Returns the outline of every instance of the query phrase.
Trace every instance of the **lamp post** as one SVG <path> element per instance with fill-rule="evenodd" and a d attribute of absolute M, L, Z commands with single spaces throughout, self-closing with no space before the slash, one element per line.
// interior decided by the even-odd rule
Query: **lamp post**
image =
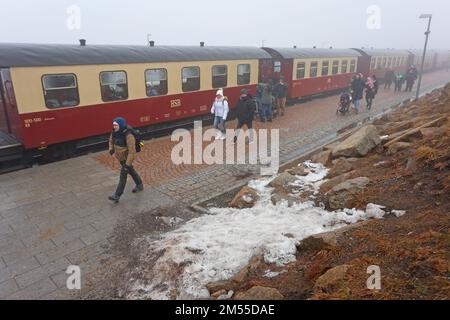
<path fill-rule="evenodd" d="M 432 16 L 431 14 L 423 14 L 418 18 L 423 19 L 429 19 L 428 23 L 428 27 L 426 32 L 425 33 L 426 38 L 424 48 L 422 59 L 421 66 L 418 83 L 417 88 L 416 99 L 418 99 L 420 95 L 420 89 L 422 78 L 424 65 L 429 35 L 431 33 L 430 28 L 431 24 Z"/>

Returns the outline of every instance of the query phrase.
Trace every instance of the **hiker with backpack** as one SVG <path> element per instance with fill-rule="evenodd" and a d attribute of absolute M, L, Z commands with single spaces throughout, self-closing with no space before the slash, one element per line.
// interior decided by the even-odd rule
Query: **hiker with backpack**
<path fill-rule="evenodd" d="M 222 88 L 216 92 L 216 97 L 212 105 L 211 112 L 214 116 L 214 126 L 218 131 L 215 137 L 215 139 L 225 140 L 226 136 L 226 124 L 225 124 L 229 110 L 227 99 L 225 99 Z"/>
<path fill-rule="evenodd" d="M 236 107 L 238 123 L 234 139 L 234 143 L 236 143 L 239 135 L 239 133 L 243 126 L 246 125 L 249 131 L 249 144 L 254 143 L 254 139 L 253 125 L 252 127 L 255 109 L 255 104 L 252 97 L 248 93 L 248 89 L 243 89 L 240 91 L 241 95 Z"/>
<path fill-rule="evenodd" d="M 109 143 L 109 152 L 111 156 L 115 155 L 121 166 L 119 182 L 115 193 L 111 196 L 107 198 L 117 204 L 124 191 L 126 184 L 128 175 L 130 174 L 136 185 L 132 192 L 135 193 L 142 191 L 144 189 L 142 180 L 132 165 L 135 158 L 136 152 L 140 152 L 141 141 L 139 132 L 126 124 L 126 119 L 119 117 L 113 120 L 113 130 L 110 136 Z"/>

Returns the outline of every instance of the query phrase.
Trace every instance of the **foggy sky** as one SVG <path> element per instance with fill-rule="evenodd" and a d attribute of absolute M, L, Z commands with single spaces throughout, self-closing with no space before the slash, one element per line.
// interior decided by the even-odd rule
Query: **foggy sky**
<path fill-rule="evenodd" d="M 450 1 L 444 0 L 281 0 L 274 1 L 266 0 L 192 0 L 186 1 L 164 0 L 20 0 L 14 1 L 0 0 L 2 16 L 0 20 L 0 42 L 55 43 L 78 43 L 78 39 L 85 38 L 88 44 L 131 44 L 146 45 L 149 32 L 156 45 L 198 45 L 201 40 L 208 45 L 230 45 L 261 46 L 264 39 L 265 46 L 280 47 L 310 47 L 314 46 L 344 48 L 355 47 L 393 48 L 400 49 L 423 48 L 427 20 L 417 18 L 422 13 L 432 13 L 433 17 L 429 49 L 450 49 Z M 73 4 L 81 9 L 80 30 L 70 30 L 67 26 L 68 15 L 66 11 Z M 378 6 L 381 11 L 380 29 L 368 29 L 367 24 L 368 17 L 367 8 L 372 5 Z"/>

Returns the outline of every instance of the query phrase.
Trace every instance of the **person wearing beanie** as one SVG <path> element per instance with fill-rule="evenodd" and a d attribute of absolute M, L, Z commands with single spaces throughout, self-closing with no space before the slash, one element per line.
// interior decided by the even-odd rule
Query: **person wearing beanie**
<path fill-rule="evenodd" d="M 214 126 L 218 131 L 215 138 L 223 140 L 226 138 L 225 132 L 226 134 L 226 126 L 225 124 L 229 110 L 228 102 L 224 97 L 223 90 L 219 89 L 216 93 L 216 97 L 212 105 L 211 112 L 214 116 Z"/>
<path fill-rule="evenodd" d="M 136 154 L 136 142 L 135 138 L 127 124 L 125 118 L 119 117 L 114 119 L 112 124 L 113 130 L 109 139 L 109 151 L 112 157 L 114 154 L 121 166 L 119 182 L 115 193 L 111 196 L 107 198 L 117 204 L 124 191 L 126 184 L 128 175 L 132 175 L 131 176 L 137 186 L 131 192 L 136 193 L 143 190 L 143 183 L 141 178 L 132 165 Z"/>
<path fill-rule="evenodd" d="M 238 123 L 236 130 L 236 133 L 234 139 L 234 143 L 236 143 L 241 129 L 246 124 L 249 131 L 249 143 L 254 143 L 254 133 L 252 124 L 256 107 L 252 97 L 248 93 L 248 89 L 242 89 L 240 98 L 236 106 L 236 108 Z"/>

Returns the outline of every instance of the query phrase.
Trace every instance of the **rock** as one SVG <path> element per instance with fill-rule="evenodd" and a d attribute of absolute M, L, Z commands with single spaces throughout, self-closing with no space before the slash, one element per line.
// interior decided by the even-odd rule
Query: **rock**
<path fill-rule="evenodd" d="M 314 163 L 319 163 L 325 165 L 323 166 L 327 166 L 330 164 L 331 158 L 332 153 L 331 150 L 325 150 L 327 151 L 323 151 L 313 156 L 311 160 Z"/>
<path fill-rule="evenodd" d="M 337 185 L 345 181 L 350 179 L 354 173 L 354 171 L 352 171 L 337 176 L 332 178 L 331 179 L 326 181 L 320 186 L 320 190 L 322 193 L 326 193 L 327 192 Z"/>
<path fill-rule="evenodd" d="M 237 208 L 241 209 L 245 208 L 249 208 L 253 207 L 256 202 L 259 198 L 258 194 L 257 194 L 256 190 L 253 189 L 245 185 L 233 199 L 230 203 L 229 206 L 233 208 Z"/>
<path fill-rule="evenodd" d="M 410 148 L 412 145 L 412 143 L 404 142 L 396 142 L 388 147 L 387 155 L 393 155 L 402 150 Z"/>
<path fill-rule="evenodd" d="M 417 163 L 415 159 L 416 158 L 411 157 L 407 159 L 406 169 L 409 171 L 414 172 L 416 171 L 418 167 L 417 168 Z"/>
<path fill-rule="evenodd" d="M 424 128 L 420 129 L 420 133 L 422 134 L 423 138 L 429 139 L 435 137 L 441 136 L 445 134 L 447 132 L 447 128 L 445 127 L 427 127 L 429 128 Z"/>
<path fill-rule="evenodd" d="M 332 154 L 332 158 L 345 157 L 362 157 L 368 154 L 370 151 L 381 143 L 381 140 L 376 129 L 375 125 L 369 125 L 360 129 L 338 145 L 333 149 Z"/>
<path fill-rule="evenodd" d="M 315 284 L 314 288 L 316 292 L 318 291 L 330 293 L 331 292 L 344 282 L 345 277 L 352 266 L 350 265 L 340 265 L 329 270 L 324 274 L 318 278 Z"/>
<path fill-rule="evenodd" d="M 242 283 L 247 277 L 249 273 L 254 271 L 260 266 L 263 261 L 263 256 L 261 255 L 256 255 L 252 257 L 247 265 L 239 271 L 236 275 L 232 277 L 231 282 L 234 283 Z"/>
<path fill-rule="evenodd" d="M 325 152 L 326 151 L 331 151 L 342 142 L 338 141 L 335 141 L 337 142 L 334 142 L 328 145 L 323 148 Z"/>
<path fill-rule="evenodd" d="M 348 160 L 344 158 L 343 158 L 333 161 L 333 166 L 328 173 L 326 177 L 330 179 L 348 172 L 352 171 L 354 168 L 353 164 Z"/>
<path fill-rule="evenodd" d="M 353 201 L 366 186 L 370 181 L 367 177 L 359 177 L 357 178 L 348 180 L 344 182 L 339 184 L 333 188 L 325 194 L 328 199 L 329 208 L 333 210 L 347 208 L 349 204 Z"/>
<path fill-rule="evenodd" d="M 235 296 L 234 300 L 280 300 L 284 299 L 284 297 L 277 289 L 266 287 L 258 286 L 256 286 L 243 293 L 239 293 Z"/>
<path fill-rule="evenodd" d="M 302 164 L 299 165 L 286 170 L 286 172 L 292 175 L 297 176 L 305 176 L 309 173 L 306 171 L 306 167 Z"/>
<path fill-rule="evenodd" d="M 280 174 L 280 175 L 270 182 L 268 186 L 270 187 L 277 188 L 283 187 L 289 185 L 289 183 L 292 183 L 296 181 L 297 179 L 295 176 L 287 172 L 284 172 Z"/>
<path fill-rule="evenodd" d="M 321 237 L 319 236 L 310 236 L 301 241 L 296 247 L 298 251 L 320 251 L 324 249 L 330 248 L 330 244 Z"/>
<path fill-rule="evenodd" d="M 210 283 L 206 285 L 206 287 L 210 293 L 214 293 L 223 290 L 227 291 L 231 289 L 231 283 L 228 281 L 222 280 L 224 281 L 219 281 Z"/>
<path fill-rule="evenodd" d="M 292 207 L 294 204 L 298 202 L 298 199 L 283 192 L 276 192 L 278 193 L 274 193 L 271 197 L 271 202 L 275 205 L 280 202 L 284 200 L 286 200 L 288 203 L 288 207 Z M 276 190 L 279 191 L 280 189 Z"/>
<path fill-rule="evenodd" d="M 220 290 L 212 294 L 211 293 L 211 298 L 217 299 L 222 296 L 227 295 L 228 291 L 224 289 Z"/>

